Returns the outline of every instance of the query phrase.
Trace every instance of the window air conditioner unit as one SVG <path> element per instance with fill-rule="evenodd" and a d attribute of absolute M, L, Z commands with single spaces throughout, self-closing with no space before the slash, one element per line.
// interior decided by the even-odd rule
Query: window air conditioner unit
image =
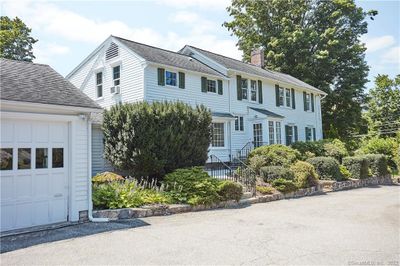
<path fill-rule="evenodd" d="M 114 86 L 110 88 L 110 93 L 113 94 L 119 94 L 120 92 L 120 86 Z"/>

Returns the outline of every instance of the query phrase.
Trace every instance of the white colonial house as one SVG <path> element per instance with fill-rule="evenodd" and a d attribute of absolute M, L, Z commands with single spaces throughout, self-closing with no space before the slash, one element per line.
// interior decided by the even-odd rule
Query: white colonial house
<path fill-rule="evenodd" d="M 117 103 L 129 103 L 141 101 L 182 101 L 194 106 L 202 103 L 211 109 L 213 120 L 212 141 L 208 154 L 217 156 L 221 161 L 228 161 L 244 147 L 250 144 L 255 146 L 278 143 L 289 145 L 297 140 L 305 141 L 322 139 L 321 99 L 325 96 L 324 92 L 291 76 L 262 68 L 264 60 L 262 50 L 255 51 L 252 55 L 252 64 L 246 63 L 188 45 L 177 52 L 170 51 L 117 37 L 110 36 L 66 77 L 67 79 L 102 107 L 106 109 Z M 92 134 L 93 174 L 107 169 L 107 164 L 102 157 L 103 145 L 100 124 L 94 124 Z"/>
<path fill-rule="evenodd" d="M 58 223 L 71 222 L 91 218 L 91 129 L 90 118 L 92 113 L 101 113 L 102 108 L 80 91 L 50 67 L 46 65 L 10 60 L 0 59 L 0 153 L 1 221 L 0 232 L 30 227 Z"/>

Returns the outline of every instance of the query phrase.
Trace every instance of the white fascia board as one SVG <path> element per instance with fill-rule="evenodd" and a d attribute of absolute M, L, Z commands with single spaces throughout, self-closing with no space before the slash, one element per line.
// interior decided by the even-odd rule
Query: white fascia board
<path fill-rule="evenodd" d="M 111 35 L 104 41 L 91 53 L 77 66 L 67 75 L 66 76 L 65 78 L 68 79 L 72 76 L 73 76 L 76 71 L 77 71 L 84 65 L 93 57 L 100 51 L 103 47 L 112 37 Z"/>
<path fill-rule="evenodd" d="M 163 64 L 147 61 L 148 62 L 147 66 L 148 65 L 156 67 L 159 66 L 164 68 L 175 69 L 179 71 L 183 71 L 184 72 L 206 76 L 213 77 L 217 79 L 226 80 L 224 81 L 229 81 L 229 78 L 221 74 L 220 76 L 218 75 L 209 74 L 201 72 L 190 70 L 174 66 Z"/>
<path fill-rule="evenodd" d="M 69 114 L 74 113 L 78 114 L 79 113 L 100 113 L 104 110 L 100 108 L 81 107 L 77 106 L 58 105 L 54 104 L 47 104 L 27 102 L 18 101 L 0 100 L 1 109 L 1 113 L 6 113 L 2 110 L 8 110 L 21 109 L 25 108 L 35 110 L 31 113 L 39 113 L 35 111 L 39 111 L 42 113 L 64 113 Z"/>

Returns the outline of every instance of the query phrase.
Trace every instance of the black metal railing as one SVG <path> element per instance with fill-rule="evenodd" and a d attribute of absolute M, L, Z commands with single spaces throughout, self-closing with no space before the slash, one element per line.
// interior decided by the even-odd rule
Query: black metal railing
<path fill-rule="evenodd" d="M 251 192 L 253 196 L 256 194 L 256 183 L 257 173 L 252 169 L 244 162 L 239 158 L 234 158 L 234 161 L 231 163 L 234 164 L 236 169 L 235 170 L 234 174 L 236 178 L 236 182 L 237 182 L 241 183 L 244 187 L 246 192 Z"/>
<path fill-rule="evenodd" d="M 230 180 L 237 181 L 232 179 L 234 179 L 234 170 L 219 158 L 215 155 L 210 155 L 209 159 L 205 166 L 205 171 L 207 171 L 210 176 L 216 178 L 224 180 Z"/>
<path fill-rule="evenodd" d="M 266 142 L 257 142 L 251 141 L 247 143 L 241 148 L 241 149 L 237 151 L 237 157 L 241 159 L 242 160 L 246 160 L 250 152 L 254 149 L 258 147 L 264 146 L 269 144 Z"/>

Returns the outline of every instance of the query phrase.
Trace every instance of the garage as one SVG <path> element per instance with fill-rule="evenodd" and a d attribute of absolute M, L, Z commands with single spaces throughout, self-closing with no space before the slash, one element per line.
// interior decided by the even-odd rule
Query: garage
<path fill-rule="evenodd" d="M 2 120 L 1 137 L 1 156 L 2 160 L 1 169 L 2 173 L 1 182 L 1 227 L 2 231 L 52 223 L 67 221 L 68 205 L 68 158 L 64 155 L 68 154 L 68 127 L 67 123 L 26 121 Z"/>
<path fill-rule="evenodd" d="M 95 103 L 47 65 L 28 63 L 1 59 L 1 91 L 0 95 L 1 113 L 0 157 L 1 215 L 1 232 L 44 225 L 76 221 L 89 218 L 91 211 L 90 179 L 91 175 L 91 117 L 93 113 L 102 111 Z"/>

